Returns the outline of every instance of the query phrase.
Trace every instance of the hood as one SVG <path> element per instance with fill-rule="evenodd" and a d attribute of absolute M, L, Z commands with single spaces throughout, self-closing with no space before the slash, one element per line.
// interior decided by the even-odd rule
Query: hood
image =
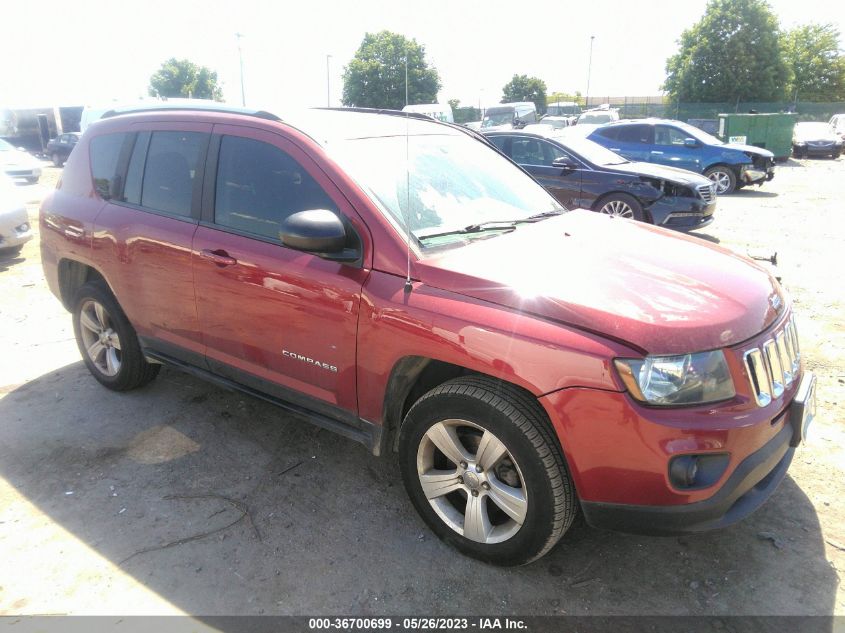
<path fill-rule="evenodd" d="M 797 142 L 838 142 L 841 140 L 840 136 L 831 131 L 824 133 L 815 132 L 811 131 L 807 132 L 796 132 L 794 135 L 793 140 Z"/>
<path fill-rule="evenodd" d="M 766 271 L 752 261 L 696 237 L 680 235 L 642 223 L 579 210 L 536 223 L 522 226 L 510 233 L 478 242 L 417 262 L 416 272 L 423 283 L 597 333 L 651 354 L 681 354 L 732 346 L 752 337 L 771 325 L 786 302 L 777 283 Z"/>
<path fill-rule="evenodd" d="M 17 149 L 8 150 L 0 151 L 0 165 L 9 166 L 19 166 L 28 168 L 34 166 L 32 165 L 38 166 L 38 161 L 28 153 Z"/>
<path fill-rule="evenodd" d="M 702 185 L 711 185 L 712 183 L 708 178 L 687 170 L 669 166 L 665 166 L 654 163 L 649 163 L 632 161 L 627 163 L 601 166 L 600 167 L 611 170 L 629 173 L 633 175 L 643 175 L 691 187 L 696 187 Z"/>
<path fill-rule="evenodd" d="M 736 143 L 728 143 L 721 146 L 726 148 L 738 150 L 767 158 L 774 158 L 774 154 L 770 151 L 756 146 Z"/>

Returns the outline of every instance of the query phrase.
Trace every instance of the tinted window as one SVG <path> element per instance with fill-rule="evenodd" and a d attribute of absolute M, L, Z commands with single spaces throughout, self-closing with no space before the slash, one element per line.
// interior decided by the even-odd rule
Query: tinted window
<path fill-rule="evenodd" d="M 605 128 L 601 128 L 596 131 L 596 133 L 603 137 L 614 140 L 618 139 L 620 127 L 607 127 Z"/>
<path fill-rule="evenodd" d="M 645 125 L 630 125 L 620 127 L 617 138 L 620 142 L 639 143 L 650 144 L 650 127 Z"/>
<path fill-rule="evenodd" d="M 495 136 L 489 138 L 490 142 L 491 142 L 499 149 L 505 153 L 509 155 L 508 148 L 506 148 L 507 144 L 507 137 L 501 136 Z"/>
<path fill-rule="evenodd" d="M 536 139 L 522 138 L 513 138 L 512 145 L 511 155 L 514 161 L 521 165 L 552 166 L 552 162 L 557 158 L 564 157 L 570 157 L 567 153 L 548 142 Z"/>
<path fill-rule="evenodd" d="M 654 143 L 658 145 L 664 145 L 683 146 L 685 141 L 688 136 L 685 132 L 669 126 L 660 125 L 655 127 L 655 138 Z"/>
<path fill-rule="evenodd" d="M 150 137 L 150 132 L 141 132 L 136 137 L 132 153 L 130 159 L 123 194 L 123 200 L 133 204 L 140 205 L 141 199 L 141 189 L 143 178 L 144 162 Z"/>
<path fill-rule="evenodd" d="M 147 208 L 181 216 L 190 216 L 194 181 L 198 168 L 199 160 L 208 135 L 197 132 L 167 132 L 153 132 L 150 140 L 144 172 L 140 204 Z"/>
<path fill-rule="evenodd" d="M 256 140 L 240 137 L 224 136 L 221 143 L 216 184 L 215 213 L 215 222 L 220 225 L 278 240 L 282 222 L 290 215 L 303 210 L 326 209 L 337 211 L 336 206 L 316 181 L 288 154 L 276 147 Z"/>
<path fill-rule="evenodd" d="M 116 193 L 118 184 L 117 169 L 122 146 L 126 137 L 126 133 L 118 133 L 98 136 L 92 139 L 90 152 L 91 160 L 91 168 L 94 187 L 97 194 L 104 199 L 109 199 Z"/>

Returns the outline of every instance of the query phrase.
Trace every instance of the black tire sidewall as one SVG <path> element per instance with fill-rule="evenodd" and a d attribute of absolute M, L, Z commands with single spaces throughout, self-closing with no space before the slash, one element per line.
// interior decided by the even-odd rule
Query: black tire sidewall
<path fill-rule="evenodd" d="M 94 282 L 83 285 L 77 292 L 74 298 L 72 313 L 73 330 L 80 353 L 87 368 L 97 381 L 111 389 L 120 391 L 132 388 L 140 371 L 140 364 L 146 364 L 134 330 L 117 302 L 109 290 L 99 283 Z M 81 334 L 80 316 L 82 304 L 89 300 L 93 300 L 101 304 L 108 313 L 113 327 L 119 338 L 121 347 L 121 367 L 115 376 L 108 376 L 102 373 L 91 360 L 85 348 Z"/>
<path fill-rule="evenodd" d="M 499 410 L 473 397 L 459 394 L 440 394 L 417 403 L 410 411 L 402 427 L 399 446 L 400 466 L 404 483 L 413 504 L 426 523 L 439 538 L 465 554 L 488 563 L 507 566 L 522 564 L 533 559 L 547 543 L 553 530 L 554 496 L 546 470 L 532 443 L 516 423 Z M 416 467 L 417 450 L 422 437 L 432 425 L 447 419 L 464 419 L 492 432 L 503 442 L 518 464 L 528 496 L 528 508 L 525 522 L 517 533 L 505 542 L 493 544 L 476 543 L 460 535 L 442 521 L 423 493 Z"/>

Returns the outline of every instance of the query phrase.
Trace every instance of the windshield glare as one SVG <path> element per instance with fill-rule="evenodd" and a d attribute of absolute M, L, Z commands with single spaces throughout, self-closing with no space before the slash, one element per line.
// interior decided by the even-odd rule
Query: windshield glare
<path fill-rule="evenodd" d="M 800 122 L 795 125 L 795 135 L 819 135 L 826 136 L 831 134 L 831 128 L 829 124 L 816 122 Z"/>
<path fill-rule="evenodd" d="M 565 148 L 581 156 L 596 165 L 611 165 L 628 163 L 629 161 L 621 156 L 586 138 L 579 137 L 574 135 L 568 135 L 565 137 L 562 136 L 556 139 Z"/>
<path fill-rule="evenodd" d="M 9 151 L 14 149 L 14 147 L 10 144 L 2 139 L 0 139 L 0 151 Z"/>
<path fill-rule="evenodd" d="M 389 220 L 404 234 L 407 229 L 406 219 L 410 219 L 411 233 L 416 239 L 481 223 L 524 219 L 535 214 L 565 210 L 547 192 L 530 177 L 487 145 L 469 136 L 429 135 L 366 138 L 344 141 L 330 148 L 332 155 L 380 204 Z M 416 243 L 423 250 L 450 245 L 463 245 L 470 239 L 490 237 L 490 232 L 445 236 Z"/>
<path fill-rule="evenodd" d="M 724 144 L 723 141 L 696 127 L 682 122 L 675 122 L 674 125 L 690 135 L 689 136 L 698 140 L 704 144 L 715 145 L 720 145 Z"/>
<path fill-rule="evenodd" d="M 503 125 L 512 124 L 513 120 L 513 111 L 505 111 L 501 112 L 486 113 L 482 121 L 481 127 L 483 128 Z"/>

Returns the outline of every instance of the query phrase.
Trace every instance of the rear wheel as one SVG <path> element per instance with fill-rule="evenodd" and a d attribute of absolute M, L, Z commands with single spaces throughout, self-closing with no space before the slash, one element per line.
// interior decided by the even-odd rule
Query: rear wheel
<path fill-rule="evenodd" d="M 521 565 L 541 557 L 555 545 L 571 524 L 576 511 L 575 493 L 558 447 L 542 410 L 532 396 L 513 386 L 485 377 L 462 377 L 444 383 L 424 395 L 409 411 L 401 430 L 399 448 L 401 470 L 405 487 L 417 511 L 437 536 L 467 555 L 496 565 Z"/>
<path fill-rule="evenodd" d="M 717 195 L 724 195 L 732 193 L 736 187 L 736 176 L 734 172 L 730 167 L 723 165 L 717 165 L 708 169 L 704 172 L 704 176 L 708 178 L 715 183 Z"/>
<path fill-rule="evenodd" d="M 139 387 L 154 379 L 160 369 L 160 365 L 148 363 L 144 357 L 134 330 L 110 291 L 101 282 L 92 282 L 84 285 L 77 291 L 72 312 L 74 331 L 80 352 L 87 367 L 96 380 L 108 388 L 117 391 L 125 391 Z"/>
<path fill-rule="evenodd" d="M 643 221 L 644 217 L 642 206 L 636 198 L 627 194 L 619 193 L 613 193 L 600 199 L 595 206 L 595 210 L 603 214 Z"/>

